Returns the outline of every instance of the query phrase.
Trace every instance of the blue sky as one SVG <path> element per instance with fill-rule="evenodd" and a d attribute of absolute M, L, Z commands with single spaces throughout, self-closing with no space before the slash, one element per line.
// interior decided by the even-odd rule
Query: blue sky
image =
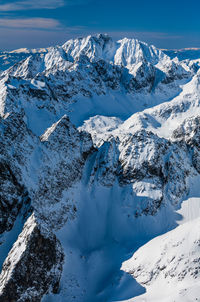
<path fill-rule="evenodd" d="M 169 0 L 167 1 L 155 0 L 54 0 L 6 0 L 0 1 L 0 50 L 9 50 L 21 47 L 44 47 L 56 44 L 61 44 L 70 38 L 88 35 L 101 32 L 110 34 L 115 40 L 125 36 L 140 39 L 161 48 L 169 48 L 200 47 L 200 23 L 199 18 L 200 4 L 200 0 Z"/>

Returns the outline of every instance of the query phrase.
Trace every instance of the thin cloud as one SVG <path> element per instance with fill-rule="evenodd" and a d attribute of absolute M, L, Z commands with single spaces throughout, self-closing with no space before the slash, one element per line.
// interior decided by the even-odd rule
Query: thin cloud
<path fill-rule="evenodd" d="M 4 19 L 0 19 L 0 28 L 10 28 L 17 29 L 15 28 L 22 29 L 46 29 L 44 30 L 51 29 L 61 29 L 62 27 L 61 23 L 58 21 L 54 19 L 48 18 L 30 18 L 16 19 L 2 18 Z"/>
<path fill-rule="evenodd" d="M 46 9 L 54 9 L 66 6 L 70 6 L 86 4 L 93 1 L 94 0 L 27 0 L 25 1 L 14 1 L 11 3 L 4 4 L 0 4 L 0 11 L 3 12 L 9 12 L 25 10 L 29 10 Z"/>
<path fill-rule="evenodd" d="M 29 0 L 25 1 L 22 1 L 14 2 L 6 4 L 1 4 L 0 7 L 0 11 L 4 12 L 15 11 L 27 10 L 38 9 L 55 9 L 64 6 L 65 4 L 64 0 L 39 0 L 41 1 L 35 0 Z"/>

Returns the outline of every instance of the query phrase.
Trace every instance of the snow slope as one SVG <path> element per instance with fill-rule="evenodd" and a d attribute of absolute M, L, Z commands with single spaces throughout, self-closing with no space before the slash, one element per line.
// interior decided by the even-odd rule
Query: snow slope
<path fill-rule="evenodd" d="M 126 300 L 127 301 L 196 301 L 200 301 L 199 291 L 200 283 L 200 268 L 199 264 L 200 240 L 199 236 L 200 226 L 200 200 L 198 187 L 200 182 L 199 176 L 191 180 L 190 194 L 187 199 L 183 201 L 181 208 L 177 211 L 181 216 L 181 220 L 177 222 L 180 224 L 177 228 L 169 232 L 150 241 L 142 247 L 138 249 L 132 258 L 122 264 L 122 270 L 124 270 L 134 277 L 142 285 L 146 288 L 146 293 L 137 298 Z"/>

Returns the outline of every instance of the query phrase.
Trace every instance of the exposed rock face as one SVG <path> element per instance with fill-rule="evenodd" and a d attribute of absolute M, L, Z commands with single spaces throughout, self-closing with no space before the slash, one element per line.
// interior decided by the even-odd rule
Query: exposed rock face
<path fill-rule="evenodd" d="M 135 213 L 137 216 L 141 213 L 150 214 L 154 215 L 162 204 L 169 201 L 173 204 L 178 204 L 182 197 L 188 190 L 186 182 L 188 175 L 194 173 L 189 152 L 185 144 L 173 144 L 168 140 L 161 138 L 149 131 L 142 130 L 132 134 L 122 134 L 115 133 L 113 138 L 112 134 L 104 144 L 100 147 L 92 173 L 92 181 L 97 180 L 103 185 L 108 186 L 112 186 L 117 178 L 120 185 L 125 186 L 129 184 L 133 184 L 135 192 L 146 191 L 146 185 L 148 182 L 150 186 L 146 206 Z M 141 184 L 137 188 L 137 183 Z"/>
<path fill-rule="evenodd" d="M 0 234 L 11 229 L 21 208 L 23 204 L 29 203 L 28 193 L 26 192 L 24 187 L 19 183 L 18 182 L 14 174 L 9 165 L 5 162 L 1 162 L 0 165 L 0 184 L 1 188 L 0 195 Z"/>
<path fill-rule="evenodd" d="M 48 297 L 70 302 L 100 302 L 122 300 L 128 298 L 120 295 L 120 286 L 126 288 L 119 272 L 120 262 L 127 258 L 140 244 L 177 226 L 178 211 L 191 188 L 190 181 L 200 173 L 200 74 L 196 65 L 172 59 L 161 51 L 140 41 L 126 38 L 115 42 L 105 34 L 68 41 L 63 45 L 32 53 L 0 74 L 0 232 L 1 236 L 0 253 L 8 243 L 13 246 L 5 259 L 0 277 L 0 302 L 33 302 L 48 301 Z M 128 271 L 144 286 L 157 278 L 154 269 L 168 272 L 166 278 L 174 274 L 181 277 L 184 273 L 177 261 L 175 268 L 167 270 L 161 263 L 160 255 L 149 270 L 146 262 L 137 264 Z M 145 282 L 141 281 L 138 272 L 140 268 L 149 279 Z M 22 221 L 23 231 L 17 225 L 20 215 L 24 215 Z M 165 242 L 171 251 L 174 242 Z M 192 251 L 196 249 L 196 243 L 190 242 Z M 193 265 L 191 271 L 194 276 L 198 276 Z M 198 261 L 198 250 L 194 258 L 194 264 Z M 158 252 L 166 256 L 164 247 Z M 117 294 L 112 294 L 111 284 Z M 185 269 L 187 276 L 189 269 L 188 264 Z"/>
<path fill-rule="evenodd" d="M 185 141 L 187 145 L 191 146 L 192 147 L 197 147 L 198 150 L 200 146 L 200 116 L 194 116 L 192 117 L 184 120 L 184 121 L 173 133 L 173 138 L 180 141 Z"/>
<path fill-rule="evenodd" d="M 67 116 L 65 116 L 60 120 L 54 124 L 41 136 L 41 145 L 42 153 L 39 149 L 38 159 L 40 155 L 41 160 L 39 168 L 40 168 L 40 172 L 38 176 L 38 186 L 35 191 L 33 189 L 32 197 L 37 214 L 42 217 L 43 220 L 47 220 L 50 225 L 54 228 L 60 227 L 69 217 L 73 218 L 75 215 L 75 206 L 69 199 L 69 203 L 65 200 L 64 195 L 70 187 L 81 179 L 84 165 L 88 155 L 92 153 L 94 150 L 90 134 L 84 132 L 80 132 L 72 125 Z"/>
<path fill-rule="evenodd" d="M 198 115 L 190 118 L 184 120 L 184 121 L 173 133 L 173 139 L 176 140 L 185 142 L 190 149 L 190 151 L 192 155 L 192 161 L 194 166 L 199 173 L 200 171 L 200 167 L 199 163 L 200 155 L 200 118 Z"/>
<path fill-rule="evenodd" d="M 27 189 L 26 184 L 23 180 L 22 172 L 28 164 L 27 158 L 31 153 L 33 149 L 34 141 L 34 137 L 28 129 L 26 125 L 23 120 L 24 114 L 11 114 L 2 119 L 1 118 L 0 139 L 0 149 L 1 153 L 0 162 L 0 182 L 1 186 L 0 197 L 0 214 L 1 218 L 0 227 L 0 233 L 11 230 L 14 223 L 23 205 L 25 205 L 26 210 L 29 211 L 30 207 L 30 201 L 29 194 Z"/>
<path fill-rule="evenodd" d="M 11 301 L 32 302 L 39 302 L 44 294 L 50 290 L 54 293 L 58 292 L 59 282 L 62 271 L 62 266 L 64 258 L 63 252 L 60 244 L 54 235 L 50 233 L 50 231 L 41 230 L 34 217 L 33 214 L 27 221 L 22 232 L 10 252 L 3 265 L 2 272 L 0 276 L 1 281 L 0 290 L 0 301 L 11 302 Z"/>

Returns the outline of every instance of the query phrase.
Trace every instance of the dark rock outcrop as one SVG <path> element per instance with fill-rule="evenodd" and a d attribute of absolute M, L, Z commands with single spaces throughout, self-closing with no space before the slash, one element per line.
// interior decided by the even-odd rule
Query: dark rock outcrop
<path fill-rule="evenodd" d="M 39 226 L 35 219 L 33 214 L 27 221 L 18 239 L 15 243 L 4 263 L 0 277 L 0 302 L 39 302 L 44 294 L 51 290 L 54 294 L 58 291 L 64 257 L 61 245 L 54 235 Z"/>

